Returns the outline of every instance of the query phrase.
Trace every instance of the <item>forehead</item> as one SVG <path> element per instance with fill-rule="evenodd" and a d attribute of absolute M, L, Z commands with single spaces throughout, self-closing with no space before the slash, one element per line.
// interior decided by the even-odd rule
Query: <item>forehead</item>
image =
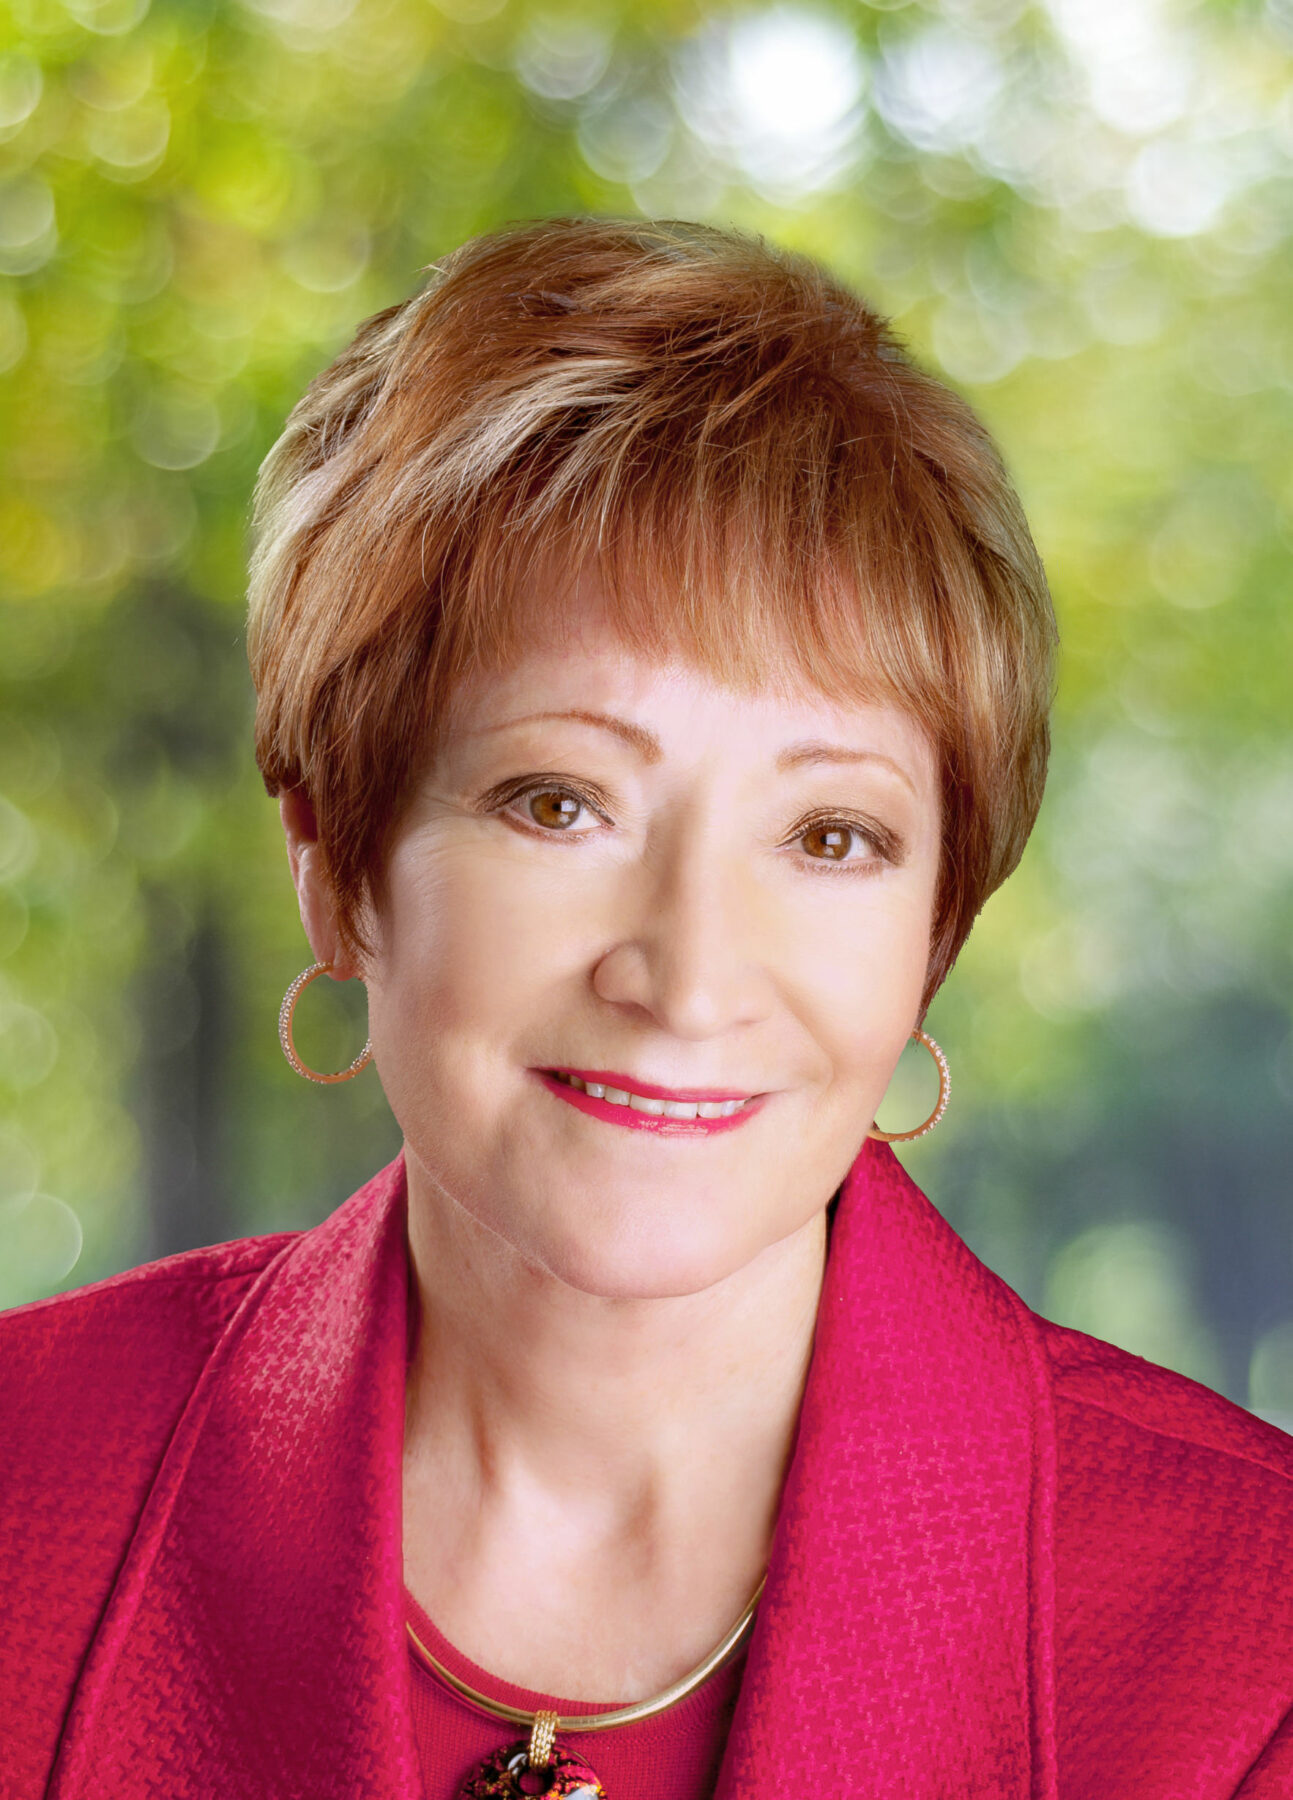
<path fill-rule="evenodd" d="M 814 742 L 872 748 L 902 761 L 916 786 L 933 780 L 934 750 L 927 731 L 910 713 L 883 696 L 883 685 L 856 678 L 829 694 L 806 678 L 790 646 L 768 642 L 756 680 L 737 686 L 667 641 L 654 650 L 633 646 L 617 628 L 613 603 L 593 578 L 585 577 L 547 605 L 533 605 L 528 632 L 522 632 L 509 657 L 464 679 L 454 692 L 442 739 L 491 735 L 512 721 L 533 721 L 534 730 L 559 721 L 533 718 L 537 714 L 597 713 L 646 728 L 633 745 L 650 761 L 664 755 L 725 749 L 742 758 Z M 657 740 L 660 750 L 644 748 L 645 733 Z"/>

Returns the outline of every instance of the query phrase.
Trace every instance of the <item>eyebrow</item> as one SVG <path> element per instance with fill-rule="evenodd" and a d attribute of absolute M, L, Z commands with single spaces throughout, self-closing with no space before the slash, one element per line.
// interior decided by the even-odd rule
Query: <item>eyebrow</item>
<path fill-rule="evenodd" d="M 572 720 L 610 731 L 629 744 L 646 764 L 656 764 L 662 759 L 663 750 L 659 739 L 645 727 L 609 714 L 581 709 L 536 712 L 481 728 L 481 735 L 540 720 Z M 826 764 L 878 763 L 889 769 L 915 794 L 915 786 L 906 770 L 894 759 L 878 751 L 813 740 L 789 746 L 779 753 L 775 763 L 779 771 Z"/>

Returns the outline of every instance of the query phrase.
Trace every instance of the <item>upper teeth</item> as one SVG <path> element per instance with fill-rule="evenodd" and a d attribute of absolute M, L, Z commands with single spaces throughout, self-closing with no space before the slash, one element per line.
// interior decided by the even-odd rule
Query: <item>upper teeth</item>
<path fill-rule="evenodd" d="M 649 1114 L 682 1119 L 729 1117 L 745 1105 L 745 1100 L 694 1103 L 670 1101 L 640 1095 L 581 1078 L 572 1074 L 558 1076 L 593 1097 Z"/>

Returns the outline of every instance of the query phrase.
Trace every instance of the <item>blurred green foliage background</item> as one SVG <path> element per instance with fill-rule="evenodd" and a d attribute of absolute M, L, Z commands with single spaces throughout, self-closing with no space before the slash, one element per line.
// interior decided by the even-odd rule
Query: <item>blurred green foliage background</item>
<path fill-rule="evenodd" d="M 1184 0 L 947 0 L 721 6 L 665 0 L 5 0 L 0 19 L 0 1214 L 0 1304 L 18 1303 L 189 1245 L 317 1221 L 399 1146 L 372 1071 L 346 1088 L 313 1089 L 290 1074 L 275 1041 L 278 997 L 307 958 L 272 806 L 253 767 L 241 612 L 248 499 L 257 466 L 301 389 L 369 313 L 411 292 L 424 265 L 474 231 L 549 212 L 646 213 L 737 223 L 820 256 L 894 317 L 919 357 L 969 395 L 1004 444 L 1052 578 L 1065 644 L 1049 799 L 1022 869 L 988 908 L 928 1023 L 951 1056 L 955 1092 L 945 1123 L 904 1158 L 970 1244 L 1042 1311 L 1180 1369 L 1293 1426 L 1293 1040 L 1290 1035 L 1293 898 L 1293 610 L 1293 2 L 1186 4 Z M 352 990 L 319 983 L 298 1015 L 306 1055 L 343 1065 L 363 1038 Z M 923 1115 L 932 1073 L 905 1059 L 882 1118 L 896 1129 Z"/>

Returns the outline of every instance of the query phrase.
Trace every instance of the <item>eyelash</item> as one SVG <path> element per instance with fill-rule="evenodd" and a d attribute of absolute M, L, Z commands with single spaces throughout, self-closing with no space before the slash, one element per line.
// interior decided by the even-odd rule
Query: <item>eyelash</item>
<path fill-rule="evenodd" d="M 507 784 L 486 796 L 481 810 L 498 814 L 538 793 L 559 793 L 576 798 L 584 806 L 604 818 L 604 805 L 583 789 L 564 779 L 545 778 L 537 780 L 530 779 L 519 785 Z M 833 825 L 843 826 L 869 845 L 875 857 L 885 864 L 893 865 L 901 861 L 902 841 L 877 827 L 845 814 L 826 813 L 813 816 L 801 822 L 791 836 L 791 842 L 822 826 Z M 856 874 L 875 866 L 870 859 L 836 863 L 828 859 L 805 858 L 814 872 L 833 875 Z M 574 841 L 589 834 L 584 831 L 569 837 L 566 829 L 546 829 L 530 821 L 525 821 L 522 828 L 539 838 Z"/>

